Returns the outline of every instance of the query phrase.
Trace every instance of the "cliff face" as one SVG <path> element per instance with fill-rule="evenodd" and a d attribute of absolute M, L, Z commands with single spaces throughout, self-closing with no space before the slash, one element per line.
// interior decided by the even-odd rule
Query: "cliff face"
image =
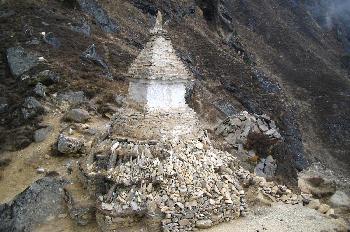
<path fill-rule="evenodd" d="M 29 138 L 23 144 L 16 147 L 27 146 L 31 139 L 31 128 L 36 128 L 38 119 L 27 121 L 22 120 L 17 109 L 22 106 L 24 97 L 32 94 L 27 90 L 33 86 L 15 80 L 6 64 L 5 57 L 7 48 L 19 45 L 44 57 L 48 62 L 41 69 L 49 68 L 59 73 L 63 81 L 48 90 L 52 93 L 73 90 L 83 90 L 89 99 L 96 98 L 99 112 L 103 112 L 116 94 L 125 94 L 127 89 L 124 78 L 127 68 L 143 47 L 149 37 L 149 30 L 153 24 L 157 10 L 161 10 L 165 15 L 169 34 L 179 55 L 197 79 L 189 92 L 189 103 L 210 126 L 229 115 L 244 110 L 259 114 L 266 113 L 277 123 L 286 142 L 273 152 L 279 163 L 278 175 L 284 177 L 295 177 L 295 170 L 307 166 L 307 161 L 320 161 L 329 167 L 349 175 L 350 125 L 350 85 L 348 76 L 349 70 L 347 50 L 349 41 L 349 31 L 346 13 L 334 16 L 334 23 L 330 26 L 324 27 L 321 20 L 323 13 L 313 10 L 317 8 L 324 9 L 322 3 L 316 1 L 305 3 L 301 1 L 264 0 L 259 2 L 239 0 L 203 0 L 163 1 L 158 0 L 100 1 L 88 0 L 34 1 L 3 1 L 0 36 L 3 70 L 1 85 L 1 93 L 11 106 L 3 115 L 2 132 L 17 139 L 19 135 Z M 91 44 L 95 44 L 96 50 L 90 54 L 88 61 L 81 58 L 83 53 Z M 51 32 L 51 36 L 42 38 L 41 32 Z M 35 38 L 41 41 L 37 44 L 29 42 Z"/>

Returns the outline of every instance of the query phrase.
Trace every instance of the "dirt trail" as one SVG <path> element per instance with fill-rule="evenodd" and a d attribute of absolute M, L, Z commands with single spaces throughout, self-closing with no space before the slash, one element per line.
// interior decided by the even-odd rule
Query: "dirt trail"
<path fill-rule="evenodd" d="M 321 214 L 317 211 L 300 205 L 290 205 L 279 203 L 272 206 L 273 207 L 259 208 L 255 209 L 253 213 L 244 218 L 239 219 L 228 223 L 221 224 L 213 228 L 203 231 L 208 232 L 228 232 L 232 231 L 247 232 L 260 232 L 264 231 L 273 232 L 316 232 L 327 231 L 327 232 L 334 231 L 348 231 L 343 224 L 341 220 L 328 218 Z"/>
<path fill-rule="evenodd" d="M 0 180 L 0 204 L 10 201 L 11 199 L 24 190 L 34 182 L 44 176 L 44 174 L 38 174 L 36 170 L 39 166 L 49 171 L 55 171 L 62 175 L 65 173 L 64 163 L 66 163 L 67 159 L 63 157 L 56 157 L 50 156 L 52 143 L 53 145 L 57 138 L 60 129 L 59 126 L 60 117 L 51 115 L 44 118 L 45 123 L 51 125 L 53 129 L 46 140 L 40 143 L 34 143 L 30 146 L 22 150 L 14 152 L 6 152 L 1 156 L 11 159 L 10 164 L 2 170 L 1 174 L 2 178 Z"/>

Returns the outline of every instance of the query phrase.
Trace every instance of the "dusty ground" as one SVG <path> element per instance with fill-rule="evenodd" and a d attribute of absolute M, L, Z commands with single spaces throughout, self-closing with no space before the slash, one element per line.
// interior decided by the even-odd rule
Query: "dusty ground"
<path fill-rule="evenodd" d="M 265 231 L 270 232 L 320 232 L 343 231 L 348 231 L 342 220 L 327 218 L 323 215 L 312 209 L 298 205 L 275 204 L 271 207 L 257 208 L 248 216 L 228 223 L 224 223 L 209 229 L 200 230 L 206 232 L 229 232 L 233 231 L 242 232 L 261 232 Z M 85 227 L 78 226 L 73 222 L 65 217 L 60 219 L 49 219 L 48 222 L 37 227 L 35 231 L 40 232 L 50 231 L 55 232 L 75 232 L 73 231 L 82 232 L 97 232 L 99 231 L 95 224 L 91 224 Z"/>
<path fill-rule="evenodd" d="M 231 231 L 248 232 L 261 232 L 265 231 L 272 232 L 305 232 L 338 231 L 335 229 L 346 231 L 340 220 L 338 220 L 327 218 L 316 211 L 299 205 L 276 204 L 271 207 L 254 209 L 254 212 L 246 217 L 224 224 L 219 225 L 211 229 L 203 230 L 207 232 L 227 232 Z"/>

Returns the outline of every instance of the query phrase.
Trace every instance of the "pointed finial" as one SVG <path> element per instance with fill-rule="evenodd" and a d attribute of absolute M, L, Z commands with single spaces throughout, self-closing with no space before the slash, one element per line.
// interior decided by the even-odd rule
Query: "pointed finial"
<path fill-rule="evenodd" d="M 162 13 L 159 11 L 158 11 L 156 19 L 156 22 L 154 27 L 151 31 L 151 33 L 155 34 L 156 33 L 163 30 L 162 25 L 163 27 L 163 22 Z"/>

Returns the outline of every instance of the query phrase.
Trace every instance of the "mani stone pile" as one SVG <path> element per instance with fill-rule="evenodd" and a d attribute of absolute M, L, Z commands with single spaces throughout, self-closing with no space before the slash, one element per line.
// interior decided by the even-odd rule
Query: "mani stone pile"
<path fill-rule="evenodd" d="M 224 221 L 228 221 L 237 218 L 241 215 L 246 213 L 245 193 L 238 180 L 242 170 L 238 166 L 236 160 L 231 154 L 214 149 L 209 142 L 208 137 L 204 137 L 194 140 L 171 142 L 144 141 L 121 138 L 111 139 L 107 138 L 96 146 L 95 151 L 80 167 L 83 181 L 90 193 L 97 196 L 97 221 L 102 231 L 137 231 L 138 228 L 142 228 L 146 231 L 191 231 L 195 228 L 207 228 Z M 100 182 L 96 180 L 101 180 L 109 185 L 103 193 Z"/>
<path fill-rule="evenodd" d="M 234 219 L 246 213 L 245 193 L 238 180 L 241 170 L 238 166 L 235 158 L 229 153 L 214 149 L 205 133 L 201 128 L 195 113 L 185 102 L 185 80 L 192 79 L 186 69 L 174 52 L 169 39 L 166 35 L 166 31 L 162 29 L 161 15 L 159 12 L 155 28 L 151 32 L 152 38 L 131 66 L 129 71 L 130 77 L 128 101 L 128 106 L 117 112 L 111 120 L 109 132 L 101 138 L 97 138 L 92 148 L 92 152 L 79 164 L 80 178 L 91 195 L 96 196 L 96 219 L 102 231 L 182 231 L 191 231 L 201 228 L 207 228 L 224 221 Z"/>

